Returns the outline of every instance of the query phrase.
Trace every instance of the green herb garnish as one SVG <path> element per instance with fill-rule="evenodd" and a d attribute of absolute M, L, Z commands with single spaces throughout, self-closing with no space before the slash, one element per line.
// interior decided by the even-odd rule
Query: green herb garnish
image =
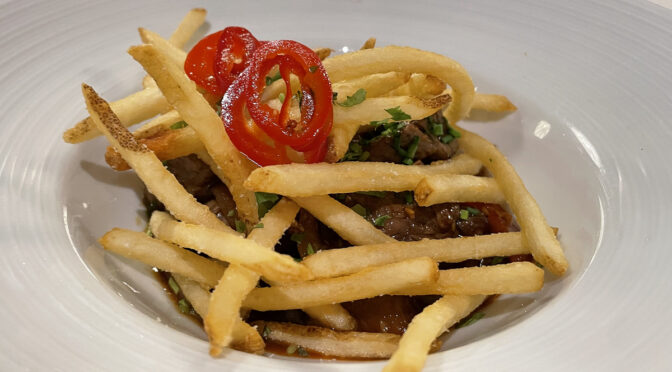
<path fill-rule="evenodd" d="M 498 256 L 491 258 L 490 263 L 492 265 L 496 265 L 500 264 L 504 261 L 504 257 Z"/>
<path fill-rule="evenodd" d="M 187 300 L 183 298 L 178 301 L 178 307 L 180 312 L 184 314 L 189 314 L 191 311 L 191 306 L 187 301 Z"/>
<path fill-rule="evenodd" d="M 145 230 L 146 235 L 153 238 L 154 236 L 154 234 L 152 233 L 150 225 L 148 224 Z"/>
<path fill-rule="evenodd" d="M 449 126 L 448 127 L 448 133 L 455 138 L 459 138 L 461 137 L 461 133 L 453 128 Z"/>
<path fill-rule="evenodd" d="M 236 231 L 242 234 L 246 234 L 247 230 L 245 223 L 241 220 L 237 219 L 235 221 L 235 225 Z"/>
<path fill-rule="evenodd" d="M 290 237 L 290 239 L 298 244 L 300 244 L 303 239 L 305 235 L 304 233 L 293 233 Z"/>
<path fill-rule="evenodd" d="M 258 213 L 260 219 L 281 199 L 278 195 L 270 193 L 260 192 L 255 192 L 255 196 L 258 206 Z"/>
<path fill-rule="evenodd" d="M 267 339 L 271 332 L 271 329 L 266 325 L 265 325 L 262 333 L 262 337 Z"/>
<path fill-rule="evenodd" d="M 366 98 L 366 90 L 361 88 L 359 88 L 352 96 L 348 96 L 346 100 L 340 103 L 337 104 L 344 107 L 351 107 L 358 104 L 362 103 Z"/>
<path fill-rule="evenodd" d="M 285 97 L 285 93 L 280 93 L 278 96 L 279 101 L 282 103 L 284 103 Z"/>
<path fill-rule="evenodd" d="M 406 191 L 402 193 L 402 195 L 405 201 L 405 203 L 410 205 L 414 204 L 414 195 L 412 191 Z"/>
<path fill-rule="evenodd" d="M 281 76 L 280 72 L 277 72 L 275 75 L 266 77 L 265 82 L 266 86 L 268 86 L 272 84 L 275 81 L 281 78 Z"/>
<path fill-rule="evenodd" d="M 460 212 L 460 219 L 464 220 L 468 220 L 469 216 L 469 211 L 465 209 L 461 209 Z"/>
<path fill-rule="evenodd" d="M 306 357 L 310 355 L 309 354 L 303 347 L 299 346 L 298 346 L 297 350 L 297 354 L 302 357 Z"/>
<path fill-rule="evenodd" d="M 442 123 L 431 123 L 429 127 L 431 133 L 436 136 L 439 137 L 443 135 L 444 135 L 444 128 Z"/>
<path fill-rule="evenodd" d="M 384 110 L 389 113 L 394 121 L 399 121 L 410 120 L 411 116 L 407 114 L 402 110 L 401 110 L 400 106 Z"/>
<path fill-rule="evenodd" d="M 312 73 L 316 72 L 318 68 L 319 67 L 314 65 L 309 67 L 309 71 Z"/>
<path fill-rule="evenodd" d="M 480 215 L 481 213 L 481 211 L 475 208 L 471 207 L 466 207 L 466 210 L 472 215 Z"/>
<path fill-rule="evenodd" d="M 366 209 L 366 208 L 359 204 L 357 204 L 350 208 L 354 211 L 361 216 L 365 218 L 367 217 L 368 213 Z"/>
<path fill-rule="evenodd" d="M 449 134 L 446 135 L 440 138 L 440 140 L 442 143 L 447 144 L 449 143 L 455 139 L 456 138 Z"/>
<path fill-rule="evenodd" d="M 287 347 L 286 352 L 291 355 L 292 354 L 296 352 L 298 347 L 297 345 L 292 344 Z"/>
<path fill-rule="evenodd" d="M 392 218 L 388 215 L 384 215 L 377 217 L 374 221 L 374 225 L 377 226 L 381 227 L 384 226 L 385 223 L 388 219 Z"/>
<path fill-rule="evenodd" d="M 177 295 L 180 291 L 180 289 L 178 285 L 172 276 L 170 276 L 168 280 L 168 284 L 173 293 Z"/>
<path fill-rule="evenodd" d="M 311 255 L 315 253 L 315 252 L 311 243 L 308 243 L 306 250 L 307 255 Z"/>
<path fill-rule="evenodd" d="M 468 318 L 464 319 L 457 324 L 455 328 L 462 328 L 473 324 L 484 317 L 486 314 L 483 312 L 477 312 L 473 314 Z"/>
<path fill-rule="evenodd" d="M 406 149 L 407 154 L 406 156 L 410 159 L 414 158 L 418 148 L 419 144 L 419 136 L 415 136 L 412 141 L 407 150 Z"/>
<path fill-rule="evenodd" d="M 235 214 L 235 210 L 231 209 L 233 210 L 230 210 L 227 214 L 228 217 L 233 217 Z"/>
<path fill-rule="evenodd" d="M 188 124 L 184 121 L 180 121 L 175 123 L 170 126 L 170 129 L 173 130 L 184 128 L 188 126 Z"/>
<path fill-rule="evenodd" d="M 253 227 L 254 229 L 259 228 L 264 228 L 264 224 L 263 223 L 259 223 L 257 224 Z"/>

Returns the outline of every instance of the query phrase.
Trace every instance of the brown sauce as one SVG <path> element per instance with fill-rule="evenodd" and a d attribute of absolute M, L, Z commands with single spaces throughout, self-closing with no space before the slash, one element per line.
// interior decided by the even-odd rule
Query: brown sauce
<path fill-rule="evenodd" d="M 203 327 L 203 321 L 201 317 L 194 311 L 192 306 L 184 296 L 181 290 L 176 294 L 171 288 L 170 281 L 171 277 L 170 273 L 159 270 L 157 271 L 153 270 L 154 275 L 157 280 L 161 285 L 165 293 L 167 294 L 174 306 L 176 311 L 182 313 L 185 317 L 189 319 L 201 327 Z M 180 301 L 186 301 L 190 310 L 186 312 L 181 309 L 180 305 Z"/>

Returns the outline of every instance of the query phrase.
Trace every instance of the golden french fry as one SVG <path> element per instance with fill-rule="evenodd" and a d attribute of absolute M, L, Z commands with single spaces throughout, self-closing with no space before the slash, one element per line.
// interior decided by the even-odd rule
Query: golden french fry
<path fill-rule="evenodd" d="M 492 112 L 507 112 L 516 111 L 517 108 L 506 96 L 493 94 L 487 94 L 477 93 L 475 97 L 472 105 L 471 110 L 482 110 Z"/>
<path fill-rule="evenodd" d="M 225 266 L 219 262 L 208 259 L 169 243 L 149 237 L 146 233 L 114 228 L 99 239 L 100 244 L 107 250 L 131 259 L 137 260 L 164 271 L 179 274 L 190 279 L 206 285 L 213 288 L 224 273 Z"/>
<path fill-rule="evenodd" d="M 232 336 L 231 347 L 237 350 L 259 354 L 264 351 L 265 343 L 255 328 L 240 319 L 240 315 L 236 315 Z M 172 275 L 186 298 L 202 319 L 205 319 L 208 313 L 210 293 L 199 285 L 199 283 L 177 274 Z"/>
<path fill-rule="evenodd" d="M 147 88 L 109 104 L 117 116 L 122 126 L 127 127 L 145 120 L 170 110 L 170 106 L 159 89 L 153 88 Z M 79 122 L 73 127 L 64 132 L 63 137 L 65 142 L 74 144 L 83 142 L 94 138 L 102 134 L 101 133 L 90 117 Z"/>
<path fill-rule="evenodd" d="M 412 296 L 421 295 L 483 295 L 525 293 L 538 291 L 543 287 L 544 279 L 544 271 L 533 263 L 527 262 L 515 262 L 507 264 L 478 267 L 470 267 L 446 270 L 440 270 L 438 282 L 413 288 L 404 289 L 395 294 Z"/>
<path fill-rule="evenodd" d="M 388 243 L 355 246 L 346 248 L 320 251 L 305 258 L 302 263 L 309 268 L 316 278 L 323 278 L 351 274 L 370 266 L 382 265 L 418 257 L 429 257 L 438 262 L 460 262 L 469 259 L 478 259 L 497 256 L 508 256 L 524 254 L 529 254 L 528 248 L 524 246 L 521 233 L 517 232 L 505 233 L 467 237 L 432 240 L 427 239 L 413 242 L 403 242 L 395 241 Z"/>
<path fill-rule="evenodd" d="M 246 268 L 236 265 L 230 265 L 221 277 L 210 298 L 210 309 L 215 309 L 204 318 L 204 325 L 210 340 L 210 355 L 217 356 L 232 340 L 232 333 L 235 320 L 239 315 L 242 301 L 257 284 L 259 278 L 258 274 Z M 264 227 L 254 228 L 247 238 L 257 243 L 271 252 L 274 246 L 294 220 L 299 208 L 293 201 L 282 199 L 261 219 L 260 224 Z"/>
<path fill-rule="evenodd" d="M 137 60 L 154 79 L 168 100 L 196 132 L 206 149 L 221 171 L 227 177 L 223 180 L 233 195 L 238 211 L 244 219 L 251 223 L 258 221 L 256 200 L 253 193 L 243 188 L 243 183 L 249 174 L 256 166 L 237 150 L 230 140 L 225 131 L 220 118 L 205 99 L 199 94 L 195 84 L 185 75 L 181 67 L 170 62 L 162 45 L 139 45 L 129 49 L 129 53 Z"/>
<path fill-rule="evenodd" d="M 138 139 L 146 138 L 154 136 L 161 132 L 169 130 L 170 126 L 178 122 L 183 121 L 181 117 L 178 112 L 174 110 L 170 110 L 163 114 L 159 115 L 152 119 L 142 126 L 133 132 L 134 136 Z"/>
<path fill-rule="evenodd" d="M 299 197 L 340 193 L 350 193 L 360 191 L 391 191 L 398 192 L 416 189 L 420 180 L 437 175 L 466 174 L 476 174 L 481 168 L 481 162 L 464 154 L 459 154 L 448 161 L 434 165 L 415 165 L 411 166 L 391 163 L 365 162 L 354 162 L 307 164 L 293 164 L 269 166 L 257 169 L 253 171 L 243 185 L 250 190 L 274 193 L 294 197 Z"/>
<path fill-rule="evenodd" d="M 204 24 L 207 11 L 202 8 L 194 8 L 187 13 L 169 39 L 170 43 L 178 48 L 183 49 L 185 45 L 192 37 L 199 28 Z"/>
<path fill-rule="evenodd" d="M 405 288 L 414 287 L 435 282 L 438 276 L 437 264 L 429 258 L 421 257 L 391 264 L 368 268 L 353 274 L 341 277 L 321 279 L 313 281 L 292 283 L 280 286 L 253 289 L 245 300 L 242 306 L 255 310 L 264 311 L 297 309 L 328 304 L 338 303 L 373 297 L 384 294 L 395 293 Z"/>
<path fill-rule="evenodd" d="M 195 134 L 192 128 L 186 127 L 180 129 L 168 130 L 154 137 L 139 139 L 138 142 L 144 145 L 156 155 L 159 160 L 164 161 L 173 159 L 202 151 L 204 151 L 203 145 Z M 129 165 L 125 162 L 122 156 L 111 146 L 106 149 L 105 158 L 106 162 L 114 169 L 118 171 L 122 171 L 130 169 Z"/>
<path fill-rule="evenodd" d="M 369 244 L 378 243 L 393 242 L 396 240 L 377 229 L 358 214 L 351 209 L 332 198 L 328 196 L 313 196 L 311 197 L 298 197 L 292 198 L 295 202 L 308 211 L 319 220 L 337 233 L 344 239 L 353 244 Z"/>
<path fill-rule="evenodd" d="M 369 49 L 375 48 L 376 42 L 376 38 L 372 37 L 368 39 L 367 39 L 360 49 L 360 50 Z"/>
<path fill-rule="evenodd" d="M 393 90 L 389 91 L 385 96 L 411 96 L 421 98 L 430 98 L 443 93 L 446 88 L 446 84 L 442 81 L 434 76 L 414 73 L 406 83 Z"/>
<path fill-rule="evenodd" d="M 328 48 L 318 48 L 312 50 L 317 54 L 319 59 L 322 61 L 330 56 L 332 49 Z"/>
<path fill-rule="evenodd" d="M 355 318 L 351 316 L 349 312 L 339 304 L 329 304 L 304 308 L 302 310 L 312 318 L 322 325 L 335 330 L 344 331 L 353 331 L 357 326 L 357 322 Z"/>
<path fill-rule="evenodd" d="M 139 28 L 138 30 L 142 41 L 147 44 L 151 44 L 157 46 L 163 52 L 168 59 L 181 68 L 183 68 L 186 58 L 187 53 L 180 49 L 156 33 L 147 29 Z"/>
<path fill-rule="evenodd" d="M 451 101 L 451 95 L 442 95 L 428 99 L 420 99 L 408 96 L 400 97 L 378 97 L 367 99 L 361 103 L 351 107 L 334 106 L 334 123 L 329 137 L 330 143 L 326 161 L 333 162 L 340 160 L 347 151 L 350 142 L 361 126 L 368 124 L 373 121 L 378 121 L 391 117 L 385 110 L 398 107 L 414 120 L 422 119 L 435 113 L 446 104 Z"/>
<path fill-rule="evenodd" d="M 110 143 L 122 156 L 127 163 L 132 167 L 151 193 L 159 199 L 173 215 L 186 222 L 200 224 L 213 229 L 234 233 L 230 227 L 221 221 L 204 205 L 198 203 L 194 197 L 188 193 L 170 172 L 166 170 L 161 162 L 146 146 L 139 144 L 133 136 L 121 123 L 110 107 L 90 86 L 83 84 L 82 89 L 91 118 L 96 126 L 107 138 Z"/>
<path fill-rule="evenodd" d="M 493 175 L 520 225 L 524 240 L 530 251 L 536 260 L 553 273 L 560 276 L 564 274 L 568 267 L 568 263 L 564 255 L 562 247 L 547 222 L 536 201 L 528 191 L 523 182 L 513 167 L 506 158 L 493 144 L 474 133 L 461 129 L 462 135 L 459 139 L 459 145 L 467 153 L 479 159 Z"/>
<path fill-rule="evenodd" d="M 367 49 L 341 55 L 326 59 L 323 63 L 332 82 L 338 82 L 376 73 L 394 71 L 412 73 L 420 73 L 434 76 L 449 85 L 453 90 L 452 101 L 447 111 L 449 124 L 453 125 L 466 116 L 470 110 L 475 93 L 472 81 L 465 69 L 456 61 L 441 55 L 408 47 L 388 46 L 381 48 Z"/>
<path fill-rule="evenodd" d="M 428 176 L 421 180 L 417 185 L 414 192 L 415 198 L 419 206 L 428 206 L 441 203 L 454 202 L 478 202 L 500 204 L 505 203 L 506 201 L 494 178 L 472 176 L 472 175 L 449 174 L 447 175 Z"/>
<path fill-rule="evenodd" d="M 211 229 L 204 226 L 175 221 L 170 215 L 164 212 L 155 211 L 150 219 L 150 229 L 160 239 L 195 249 L 221 261 L 241 265 L 271 280 L 278 282 L 285 282 L 310 279 L 312 275 L 306 267 L 294 261 L 290 256 L 279 254 L 265 248 L 252 240 L 246 239 L 237 234 L 224 232 Z"/>
<path fill-rule="evenodd" d="M 338 332 L 325 328 L 313 326 L 304 326 L 291 323 L 285 323 L 265 321 L 257 321 L 253 323 L 266 340 L 279 343 L 301 346 L 307 353 L 314 352 L 333 357 L 379 359 L 389 358 L 397 348 L 401 336 L 389 333 L 347 332 Z"/>
<path fill-rule="evenodd" d="M 390 91 L 395 89 L 408 81 L 411 74 L 392 71 L 391 72 L 368 75 L 343 82 L 333 84 L 332 87 L 333 92 L 337 93 L 337 101 L 342 102 L 349 96 L 351 96 L 360 89 L 366 90 L 366 99 L 383 96 Z"/>
<path fill-rule="evenodd" d="M 152 88 L 157 88 L 158 90 L 158 86 L 156 84 L 156 83 L 151 76 L 147 75 L 143 78 L 142 84 L 143 88 L 143 89 Z"/>
<path fill-rule="evenodd" d="M 383 370 L 385 372 L 419 372 L 423 367 L 432 343 L 443 332 L 473 311 L 485 300 L 485 296 L 444 296 L 431 305 L 427 306 L 421 313 L 415 316 L 399 342 L 399 346 Z"/>

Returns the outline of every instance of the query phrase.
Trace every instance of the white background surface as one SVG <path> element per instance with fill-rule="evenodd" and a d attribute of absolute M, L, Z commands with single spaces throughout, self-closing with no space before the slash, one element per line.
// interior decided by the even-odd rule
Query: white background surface
<path fill-rule="evenodd" d="M 572 271 L 562 280 L 551 278 L 540 294 L 509 298 L 475 325 L 459 331 L 446 340 L 447 351 L 430 356 L 425 370 L 584 370 L 589 371 L 671 370 L 669 348 L 671 291 L 669 282 L 672 173 L 669 166 L 672 140 L 672 11 L 655 4 L 613 1 L 421 2 L 233 2 L 119 1 L 59 2 L 17 1 L 0 4 L 0 102 L 2 113 L 0 144 L 0 292 L 0 370 L 261 370 L 315 370 L 315 362 L 277 360 L 233 352 L 218 361 L 210 358 L 201 332 L 176 315 L 143 267 L 103 253 L 94 240 L 114 225 L 140 229 L 137 181 L 132 175 L 111 172 L 102 164 L 104 139 L 77 146 L 63 144 L 60 133 L 86 115 L 79 84 L 85 81 L 110 101 L 140 89 L 141 69 L 124 51 L 139 40 L 135 28 L 142 26 L 168 36 L 189 7 L 207 6 L 211 32 L 229 25 L 245 25 L 260 39 L 295 39 L 311 46 L 358 48 L 368 36 L 376 36 L 381 44 L 408 45 L 443 53 L 459 61 L 471 72 L 480 91 L 507 94 L 520 110 L 497 123 L 464 123 L 496 143 L 514 164 L 553 225 L 559 226 Z M 379 370 L 383 362 L 319 364 L 321 370 Z"/>

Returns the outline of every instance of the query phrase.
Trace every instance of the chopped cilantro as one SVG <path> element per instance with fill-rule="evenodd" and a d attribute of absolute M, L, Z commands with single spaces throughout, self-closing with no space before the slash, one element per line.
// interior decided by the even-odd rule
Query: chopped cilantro
<path fill-rule="evenodd" d="M 271 76 L 267 76 L 265 80 L 266 86 L 270 85 L 275 81 L 281 78 L 281 76 L 280 72 L 277 72 L 275 75 Z"/>
<path fill-rule="evenodd" d="M 440 138 L 442 143 L 447 144 L 454 140 L 456 138 L 449 134 L 448 134 Z"/>
<path fill-rule="evenodd" d="M 412 165 L 414 163 L 412 159 L 408 158 L 406 158 L 402 160 L 402 163 L 406 165 Z"/>
<path fill-rule="evenodd" d="M 384 110 L 389 113 L 394 121 L 399 121 L 410 120 L 411 116 L 407 114 L 402 110 L 401 110 L 400 106 Z"/>
<path fill-rule="evenodd" d="M 247 230 L 245 223 L 241 220 L 237 219 L 235 221 L 235 227 L 237 232 L 244 234 L 246 234 Z"/>
<path fill-rule="evenodd" d="M 179 294 L 180 290 L 180 289 L 178 285 L 172 276 L 170 278 L 169 276 L 168 284 L 170 288 L 174 293 L 175 294 Z"/>
<path fill-rule="evenodd" d="M 459 138 L 461 137 L 461 133 L 455 129 L 449 126 L 448 127 L 448 133 L 455 138 Z"/>
<path fill-rule="evenodd" d="M 316 72 L 318 68 L 318 66 L 314 65 L 309 67 L 309 71 L 312 73 Z"/>
<path fill-rule="evenodd" d="M 342 160 L 343 161 L 356 161 L 360 159 L 363 153 L 363 152 L 362 148 L 360 144 L 356 142 L 351 142 L 349 145 L 348 151 L 347 151 Z"/>
<path fill-rule="evenodd" d="M 407 150 L 407 156 L 410 160 L 414 158 L 418 148 L 419 142 L 419 136 L 415 136 L 412 141 Z"/>
<path fill-rule="evenodd" d="M 469 317 L 459 322 L 456 326 L 456 328 L 460 328 L 468 326 L 473 324 L 484 317 L 486 313 L 482 312 L 476 312 Z"/>
<path fill-rule="evenodd" d="M 178 307 L 180 312 L 184 314 L 189 314 L 191 311 L 191 306 L 187 301 L 187 300 L 183 298 L 178 301 Z"/>
<path fill-rule="evenodd" d="M 188 124 L 184 121 L 180 121 L 175 123 L 170 126 L 170 129 L 173 130 L 184 128 L 188 126 Z"/>
<path fill-rule="evenodd" d="M 481 211 L 475 208 L 470 207 L 466 207 L 466 210 L 472 215 L 480 215 L 481 213 Z"/>
<path fill-rule="evenodd" d="M 311 255 L 315 253 L 315 252 L 311 243 L 308 243 L 306 250 L 307 255 Z"/>
<path fill-rule="evenodd" d="M 460 212 L 460 219 L 465 220 L 467 220 L 469 217 L 469 211 L 465 209 L 461 209 Z"/>
<path fill-rule="evenodd" d="M 406 191 L 402 193 L 402 194 L 406 204 L 412 205 L 414 202 L 414 195 L 412 191 Z"/>
<path fill-rule="evenodd" d="M 271 332 L 271 329 L 266 325 L 265 325 L 262 333 L 262 337 L 267 339 Z"/>
<path fill-rule="evenodd" d="M 270 193 L 260 192 L 255 192 L 255 196 L 258 206 L 258 210 L 259 218 L 261 218 L 281 199 L 278 195 Z"/>
<path fill-rule="evenodd" d="M 235 210 L 231 209 L 233 210 L 230 210 L 227 214 L 228 217 L 233 217 L 235 214 Z"/>
<path fill-rule="evenodd" d="M 287 347 L 286 352 L 291 355 L 292 354 L 296 352 L 298 347 L 297 345 L 292 344 Z"/>
<path fill-rule="evenodd" d="M 366 91 L 367 90 L 359 88 L 352 96 L 348 96 L 346 100 L 340 103 L 337 103 L 341 106 L 346 107 L 351 107 L 361 103 L 366 99 Z"/>
<path fill-rule="evenodd" d="M 284 103 L 285 97 L 285 93 L 280 93 L 278 96 L 279 101 L 282 103 Z"/>
<path fill-rule="evenodd" d="M 382 198 L 386 197 L 387 193 L 388 192 L 382 191 L 359 191 L 355 193 L 369 196 L 379 197 L 377 198 Z"/>
<path fill-rule="evenodd" d="M 384 215 L 377 217 L 374 221 L 374 225 L 377 226 L 381 227 L 384 226 L 385 223 L 388 219 L 392 218 L 388 215 Z"/>
<path fill-rule="evenodd" d="M 290 239 L 298 244 L 302 241 L 305 235 L 304 233 L 293 233 L 290 238 Z"/>
<path fill-rule="evenodd" d="M 306 357 L 310 355 L 309 354 L 303 347 L 299 346 L 298 346 L 297 350 L 297 354 L 302 357 Z"/>
<path fill-rule="evenodd" d="M 359 204 L 357 204 L 350 208 L 358 214 L 365 218 L 367 217 L 368 213 L 366 209 L 366 208 Z"/>
<path fill-rule="evenodd" d="M 491 258 L 490 263 L 492 265 L 496 265 L 500 264 L 504 261 L 504 257 L 498 256 Z"/>
<path fill-rule="evenodd" d="M 370 154 L 368 151 L 363 151 L 359 159 L 359 161 L 365 161 L 369 158 Z"/>
<path fill-rule="evenodd" d="M 264 224 L 263 223 L 259 223 L 257 224 L 252 228 L 264 228 Z"/>
<path fill-rule="evenodd" d="M 432 123 L 429 127 L 431 133 L 436 136 L 439 137 L 443 135 L 444 135 L 444 128 L 442 123 Z"/>

